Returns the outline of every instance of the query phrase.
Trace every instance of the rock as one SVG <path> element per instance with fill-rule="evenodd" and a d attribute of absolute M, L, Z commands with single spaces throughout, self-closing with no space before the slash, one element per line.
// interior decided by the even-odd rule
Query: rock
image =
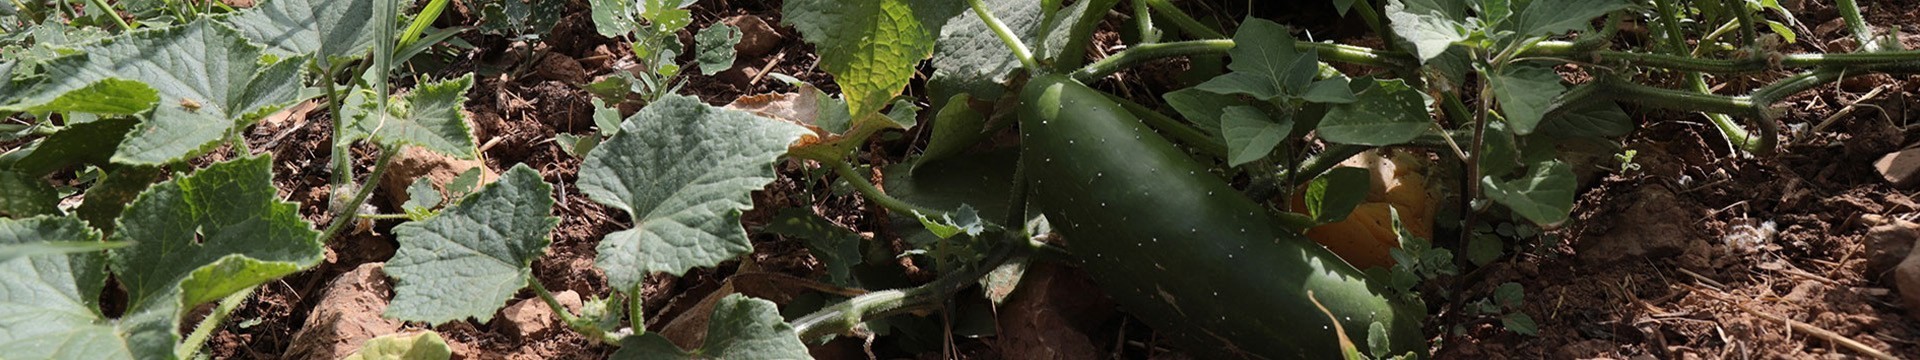
<path fill-rule="evenodd" d="M 1698 217 L 1683 206 L 1665 186 L 1643 186 L 1635 195 L 1632 203 L 1626 211 L 1621 211 L 1615 221 L 1615 226 L 1604 233 L 1580 242 L 1577 255 L 1589 263 L 1615 262 L 1637 257 L 1662 257 L 1677 254 L 1685 249 L 1690 238 L 1691 221 Z"/>
<path fill-rule="evenodd" d="M 524 339 L 537 338 L 562 325 L 558 316 L 544 300 L 538 297 L 521 300 L 500 310 L 499 321 L 493 324 L 509 334 Z M 565 291 L 554 294 L 555 300 L 570 311 L 577 311 L 581 305 L 581 300 L 578 294 L 572 291 Z"/>
<path fill-rule="evenodd" d="M 740 15 L 723 19 L 721 22 L 738 28 L 742 34 L 741 41 L 734 46 L 738 57 L 755 57 L 763 55 L 775 49 L 784 39 L 778 32 L 760 17 L 752 15 Z"/>
<path fill-rule="evenodd" d="M 1886 154 L 1874 163 L 1874 168 L 1887 181 L 1897 187 L 1905 188 L 1914 185 L 1916 179 L 1920 179 L 1920 148 L 1911 148 Z"/>
<path fill-rule="evenodd" d="M 560 81 L 572 85 L 584 85 L 589 78 L 588 74 L 579 61 L 571 57 L 558 53 L 549 53 L 536 68 L 536 74 L 546 79 Z"/>
<path fill-rule="evenodd" d="M 392 294 L 392 284 L 382 273 L 383 263 L 367 263 L 339 276 L 327 284 L 320 299 L 301 327 L 293 336 L 285 358 L 292 359 L 336 359 L 357 351 L 365 340 L 396 332 L 403 326 L 401 322 L 382 317 Z"/>
<path fill-rule="evenodd" d="M 1096 338 L 1089 336 L 1098 332 L 1099 326 L 1115 312 L 1114 305 L 1086 275 L 1072 268 L 1049 262 L 1036 263 L 1024 273 L 1018 287 L 1002 305 L 997 316 L 1000 332 L 996 338 L 1003 357 L 1013 359 L 1092 359 L 1105 357 L 1107 353 Z"/>
<path fill-rule="evenodd" d="M 1920 224 L 1869 214 L 1861 216 L 1861 221 L 1870 226 L 1864 238 L 1867 263 L 1866 274 L 1869 279 L 1877 279 L 1905 259 L 1920 239 Z"/>
<path fill-rule="evenodd" d="M 1877 118 L 1854 118 L 1844 124 L 1848 132 L 1852 137 L 1843 144 L 1843 148 L 1849 158 L 1867 159 L 1894 151 L 1899 150 L 1904 143 L 1904 135 L 1899 127 L 1887 121 Z"/>
<path fill-rule="evenodd" d="M 491 183 L 497 179 L 498 175 L 485 167 L 484 163 L 476 159 L 472 160 L 460 159 L 432 152 L 416 146 L 406 146 L 394 158 L 390 167 L 381 180 L 381 190 L 385 191 L 393 209 L 399 209 L 410 198 L 406 190 L 416 178 L 427 177 L 434 187 L 444 193 L 448 184 L 462 173 L 474 168 L 481 168 L 479 185 Z"/>
<path fill-rule="evenodd" d="M 1920 321 L 1920 251 L 1913 251 L 1900 263 L 1893 269 L 1894 286 L 1900 295 L 1905 307 L 1909 312 L 1910 317 Z"/>

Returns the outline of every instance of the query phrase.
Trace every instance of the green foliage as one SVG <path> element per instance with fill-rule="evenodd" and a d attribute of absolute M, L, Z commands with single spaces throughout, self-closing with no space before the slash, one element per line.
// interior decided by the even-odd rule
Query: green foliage
<path fill-rule="evenodd" d="M 282 57 L 312 55 L 314 60 L 324 67 L 361 57 L 373 47 L 375 24 L 369 20 L 373 18 L 374 0 L 271 0 L 259 2 L 252 7 L 218 19 L 238 30 L 242 36 L 255 43 L 265 45 L 267 52 Z"/>
<path fill-rule="evenodd" d="M 1309 214 L 1319 223 L 1333 223 L 1342 221 L 1350 215 L 1353 209 L 1366 200 L 1372 179 L 1368 170 L 1359 168 L 1341 167 L 1331 170 L 1327 173 L 1310 181 L 1306 189 L 1305 202 Z"/>
<path fill-rule="evenodd" d="M 1251 19 L 1242 25 L 1235 35 L 1235 46 L 1229 53 L 1233 60 L 1228 66 L 1231 72 L 1203 83 L 1196 87 L 1202 90 L 1223 94 L 1244 94 L 1263 101 L 1285 96 L 1297 96 L 1304 93 L 1318 72 L 1318 58 L 1315 52 L 1301 53 L 1295 49 L 1294 40 L 1284 27 L 1274 22 L 1262 19 Z"/>
<path fill-rule="evenodd" d="M 661 272 L 679 275 L 692 268 L 712 266 L 749 251 L 751 246 L 739 222 L 739 212 L 751 207 L 750 193 L 774 180 L 772 165 L 805 130 L 798 126 L 759 117 L 739 111 L 714 108 L 690 97 L 670 96 L 648 106 L 622 123 L 621 131 L 588 154 L 580 169 L 579 189 L 595 201 L 630 214 L 636 227 L 607 235 L 599 245 L 596 263 L 606 270 L 610 285 L 618 289 L 633 289 L 648 273 Z"/>
<path fill-rule="evenodd" d="M 34 176 L 29 175 L 10 169 L 0 169 L 0 194 L 7 194 L 0 197 L 0 217 L 27 217 L 39 215 L 57 215 L 60 211 L 55 207 L 58 200 L 58 195 L 50 184 Z"/>
<path fill-rule="evenodd" d="M 851 230 L 837 225 L 809 211 L 799 208 L 787 208 L 781 210 L 762 231 L 803 240 L 810 253 L 827 267 L 829 282 L 839 286 L 853 287 L 859 285 L 851 272 L 852 267 L 863 262 L 860 251 L 861 237 Z"/>
<path fill-rule="evenodd" d="M 531 280 L 531 262 L 543 253 L 550 242 L 549 235 L 560 219 L 548 215 L 553 205 L 552 190 L 532 168 L 520 165 L 508 171 L 500 180 L 461 200 L 458 204 L 425 221 L 406 223 L 393 228 L 400 246 L 384 270 L 396 280 L 395 295 L 385 314 L 392 318 L 438 324 L 470 317 L 485 321 Z"/>
<path fill-rule="evenodd" d="M 933 31 L 922 24 L 909 0 L 875 0 L 850 3 L 836 0 L 795 0 L 783 4 L 784 21 L 798 30 L 806 41 L 816 46 L 822 67 L 834 76 L 849 105 L 849 112 L 857 119 L 880 110 L 896 95 L 900 94 L 914 74 L 914 65 L 932 54 L 934 43 Z"/>
<path fill-rule="evenodd" d="M 468 6 L 477 8 L 480 15 L 479 29 L 489 33 L 519 37 L 541 37 L 548 33 L 558 22 L 566 4 L 565 0 L 479 0 Z"/>
<path fill-rule="evenodd" d="M 451 350 L 442 338 L 435 331 L 423 331 L 418 333 L 406 334 L 389 334 L 370 339 L 363 343 L 358 351 L 348 356 L 343 360 L 443 360 L 451 358 L 452 354 Z"/>
<path fill-rule="evenodd" d="M 692 350 L 683 350 L 656 333 L 625 337 L 620 349 L 613 354 L 613 359 L 793 359 L 811 358 L 806 347 L 795 334 L 792 326 L 785 323 L 772 302 L 734 294 L 721 299 L 716 305 L 708 324 L 703 346 Z"/>
<path fill-rule="evenodd" d="M 472 159 L 476 157 L 475 144 L 461 109 L 466 94 L 472 87 L 473 79 L 470 74 L 454 79 L 423 84 L 399 99 L 390 101 L 386 113 L 380 113 L 371 97 L 376 96 L 370 91 L 359 91 L 348 97 L 342 109 L 347 122 L 341 138 L 335 140 L 340 144 L 348 144 L 355 140 L 368 139 L 377 144 L 395 148 L 406 145 L 412 145 L 457 158 Z"/>
<path fill-rule="evenodd" d="M 1408 86 L 1403 79 L 1373 80 L 1371 86 L 1356 93 L 1357 102 L 1332 105 L 1318 127 L 1320 137 L 1331 142 L 1350 144 L 1380 146 L 1403 144 L 1416 138 L 1432 125 L 1432 119 L 1427 113 L 1424 97 L 1419 91 Z"/>
<path fill-rule="evenodd" d="M 1270 153 L 1284 140 L 1290 136 L 1294 126 L 1292 118 L 1277 118 L 1256 107 L 1246 106 L 1233 106 L 1225 109 L 1221 117 L 1221 132 L 1229 151 L 1228 164 L 1232 166 L 1239 166 L 1265 157 Z"/>
<path fill-rule="evenodd" d="M 703 74 L 712 75 L 731 68 L 735 60 L 734 46 L 741 40 L 742 34 L 740 30 L 730 25 L 717 23 L 702 30 L 695 36 L 696 44 L 696 60 Z"/>
<path fill-rule="evenodd" d="M 1520 178 L 1509 180 L 1502 180 L 1492 176 L 1482 177 L 1481 184 L 1489 198 L 1506 206 L 1518 215 L 1543 226 L 1554 226 L 1567 219 L 1574 203 L 1575 192 L 1577 188 L 1576 180 L 1570 166 L 1558 160 L 1549 160 L 1531 164 L 1527 173 Z"/>

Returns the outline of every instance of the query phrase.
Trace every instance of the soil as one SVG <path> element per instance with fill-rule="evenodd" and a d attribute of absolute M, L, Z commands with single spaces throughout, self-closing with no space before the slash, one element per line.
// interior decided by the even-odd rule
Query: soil
<path fill-rule="evenodd" d="M 1781 106 L 1789 140 L 1775 156 L 1749 157 L 1734 153 L 1715 129 L 1695 114 L 1630 109 L 1641 129 L 1624 140 L 1640 169 L 1620 173 L 1591 166 L 1572 221 L 1540 238 L 1514 246 L 1505 258 L 1426 285 L 1435 358 L 1661 358 L 1848 358 L 1858 354 L 1769 318 L 1776 317 L 1807 324 L 1904 358 L 1920 358 L 1920 322 L 1908 317 L 1886 275 L 1868 269 L 1867 215 L 1910 220 L 1920 215 L 1912 190 L 1892 188 L 1873 172 L 1870 163 L 1882 154 L 1913 145 L 1920 130 L 1906 121 L 1920 110 L 1907 105 L 1920 91 L 1920 78 L 1873 75 L 1796 95 Z M 591 108 L 578 84 L 613 72 L 623 43 L 596 34 L 580 1 L 547 41 L 532 46 L 489 35 L 461 35 L 478 48 L 450 57 L 432 76 L 482 70 L 466 107 L 483 151 L 481 162 L 496 173 L 526 163 L 557 187 L 559 226 L 547 255 L 535 262 L 534 275 L 553 291 L 574 291 L 589 299 L 610 294 L 603 274 L 592 265 L 599 238 L 632 225 L 626 215 L 588 200 L 574 185 L 580 161 L 551 140 L 559 133 L 592 135 Z M 1047 291 L 1018 296 L 1001 315 L 1007 334 L 1048 334 L 1029 339 L 947 337 L 946 347 L 909 351 L 907 346 L 869 348 L 848 339 L 815 348 L 822 358 L 986 358 L 1042 356 L 1065 358 L 1186 359 L 1086 287 L 1084 275 L 1071 268 L 1050 268 Z M 344 294 L 356 269 L 388 260 L 396 249 L 389 219 L 331 241 L 323 265 L 261 287 L 214 336 L 208 351 L 215 359 L 299 358 L 313 347 L 294 338 L 319 316 L 363 319 L 378 306 L 332 307 L 338 301 L 366 305 L 365 293 L 386 291 L 370 284 Z M 778 0 L 717 0 L 696 3 L 693 30 L 738 14 L 759 17 L 784 38 L 765 55 L 737 60 L 736 71 L 688 76 L 682 92 L 719 106 L 743 95 L 792 91 L 794 87 L 760 74 L 764 70 L 790 75 L 837 94 L 832 78 L 819 69 L 813 49 L 781 23 Z M 250 148 L 275 154 L 276 185 L 315 224 L 328 223 L 328 164 L 332 156 L 351 156 L 365 173 L 375 149 L 357 146 L 351 154 L 331 154 L 327 113 L 322 108 L 284 121 L 263 123 L 248 131 Z M 797 240 L 756 233 L 752 257 L 679 277 L 650 277 L 644 291 L 651 330 L 658 330 L 747 270 L 818 279 L 826 270 Z M 887 219 L 856 196 L 837 195 L 812 166 L 795 161 L 780 165 L 781 178 L 754 197 L 756 209 L 745 215 L 746 228 L 755 229 L 781 207 L 809 208 L 836 222 L 902 248 Z M 503 326 L 468 320 L 435 327 L 463 359 L 602 359 L 614 350 L 562 329 L 522 338 Z M 1171 75 L 1192 67 L 1189 61 L 1171 59 L 1119 74 L 1096 85 L 1134 98 L 1153 99 L 1187 81 Z M 1839 15 L 1827 4 L 1794 1 L 1802 39 L 1787 50 L 1837 52 L 1853 46 L 1844 29 L 1829 29 Z M 1463 304 L 1490 297 L 1494 288 L 1510 281 L 1526 288 L 1525 311 L 1539 324 L 1537 337 L 1507 331 L 1496 317 L 1465 312 Z M 1378 38 L 1339 36 L 1368 32 L 1356 22 L 1288 15 L 1288 6 L 1263 4 L 1252 11 L 1339 42 L 1378 46 Z M 1863 1 L 1870 23 L 1897 27 L 1901 34 L 1920 33 L 1920 10 L 1901 1 Z M 900 161 L 927 137 L 919 129 L 895 140 L 879 140 L 862 159 L 877 166 Z M 1216 5 L 1181 3 L 1210 18 L 1237 19 L 1247 14 L 1242 0 Z M 1787 74 L 1767 73 L 1734 80 L 1714 79 L 1724 93 L 1738 93 Z M 1105 25 L 1090 56 L 1105 56 L 1121 36 Z M 1809 129 L 1856 101 L 1863 105 L 1823 132 Z M 528 53 L 544 53 L 539 70 L 515 72 Z M 460 9 L 441 19 L 441 27 L 470 23 L 472 16 Z M 1755 247 L 1725 241 L 1737 235 L 1759 236 Z M 397 212 L 387 194 L 379 197 L 380 212 Z M 1443 236 L 1439 246 L 1459 249 L 1461 243 Z M 1908 47 L 1920 46 L 1920 37 L 1902 35 Z M 407 324 L 384 332 L 417 329 L 420 324 Z M 908 276 L 924 281 L 929 275 L 917 270 Z M 908 94 L 924 94 L 918 80 Z"/>

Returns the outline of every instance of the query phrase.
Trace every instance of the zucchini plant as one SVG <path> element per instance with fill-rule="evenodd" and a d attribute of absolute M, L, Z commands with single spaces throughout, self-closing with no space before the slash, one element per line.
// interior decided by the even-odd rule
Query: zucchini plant
<path fill-rule="evenodd" d="M 497 183 L 450 185 L 445 193 L 419 182 L 401 215 L 361 211 L 400 147 L 413 146 L 463 159 L 480 156 L 460 109 L 476 79 L 469 74 L 420 79 L 404 94 L 390 88 L 399 64 L 462 29 L 428 29 L 449 1 L 430 0 L 409 21 L 394 0 L 269 0 L 247 9 L 170 6 L 130 23 L 96 0 L 83 15 L 70 6 L 18 8 L 0 19 L 79 20 L 0 35 L 0 116 L 0 141 L 22 144 L 0 155 L 0 329 L 0 354 L 32 358 L 191 358 L 257 286 L 318 265 L 325 244 L 358 219 L 394 219 L 398 250 L 384 271 L 397 282 L 387 317 L 429 325 L 488 319 L 522 290 L 538 296 L 574 332 L 615 349 L 613 358 L 805 358 L 808 345 L 838 336 L 871 334 L 882 317 L 928 311 L 959 313 L 956 294 L 1027 260 L 1065 255 L 1081 265 L 1125 310 L 1197 354 L 1231 358 L 1421 357 L 1428 346 L 1420 281 L 1457 273 L 1453 252 L 1429 242 L 1436 229 L 1461 230 L 1472 265 L 1497 260 L 1505 242 L 1566 222 L 1579 186 L 1558 144 L 1579 141 L 1610 144 L 1636 128 L 1620 104 L 1703 112 L 1733 148 L 1765 157 L 1778 141 L 1775 101 L 1848 74 L 1920 72 L 1920 53 L 1872 36 L 1849 0 L 1840 8 L 1862 51 L 1837 54 L 1782 54 L 1768 35 L 1792 42 L 1791 17 L 1768 1 L 1685 7 L 1668 0 L 1336 0 L 1386 40 L 1379 49 L 1300 40 L 1283 24 L 1251 17 L 1224 31 L 1205 25 L 1166 0 L 1128 0 L 1137 43 L 1088 63 L 1090 41 L 1121 1 L 937 0 L 787 0 L 783 20 L 817 49 L 819 64 L 841 88 L 838 98 L 805 85 L 809 114 L 765 114 L 715 107 L 677 92 L 679 32 L 690 23 L 687 0 L 589 1 L 597 30 L 626 40 L 643 68 L 628 84 L 579 84 L 618 102 L 637 92 L 647 106 L 623 119 L 601 102 L 598 135 L 566 147 L 583 160 L 576 185 L 588 198 L 633 220 L 597 243 L 595 260 L 612 290 L 576 312 L 564 308 L 530 268 L 551 243 L 556 186 L 526 164 L 511 164 Z M 679 276 L 751 254 L 750 231 L 807 237 L 834 286 L 867 288 L 789 319 L 770 301 L 731 294 L 716 301 L 704 343 L 687 350 L 648 329 L 642 280 L 655 273 Z M 276 164 L 240 138 L 247 126 L 294 103 L 322 98 L 332 119 L 330 223 L 308 224 L 273 188 Z M 827 172 L 908 228 L 906 254 L 882 248 L 803 210 L 789 209 L 764 229 L 743 228 L 741 215 L 788 160 Z M 1459 217 L 1436 216 L 1438 206 L 1390 190 L 1375 199 L 1368 171 L 1335 166 L 1357 154 L 1397 148 L 1431 151 L 1464 175 Z M 1225 58 L 1220 74 L 1161 96 L 1167 111 L 1088 85 L 1149 61 L 1178 56 Z M 553 26 L 554 0 L 481 1 L 482 32 L 535 39 Z M 886 133 L 919 126 L 925 105 L 933 128 L 924 153 L 898 166 L 860 163 Z M 1778 69 L 1806 69 L 1738 97 L 1713 93 L 1702 76 Z M 1513 331 L 1531 332 L 1519 286 L 1504 286 L 1470 313 L 1497 317 Z M 718 25 L 698 32 L 698 64 L 708 74 L 727 68 L 738 32 Z M 934 261 L 937 278 L 920 284 L 861 275 L 899 255 Z M 1315 243 L 1313 231 L 1355 222 L 1375 225 L 1380 242 Z M 1016 127 L 1019 153 L 967 154 L 976 144 Z M 1638 47 L 1613 42 L 1621 23 L 1650 23 L 1656 42 Z M 359 181 L 350 151 L 358 143 L 376 148 L 372 170 Z M 1684 89 L 1665 89 L 1645 73 L 1674 72 Z M 190 310 L 215 303 L 199 324 L 182 328 Z M 1562 79 L 1570 63 L 1594 79 L 1577 84 Z M 906 94 L 924 63 L 927 94 Z M 101 306 L 102 294 L 125 294 L 124 309 Z M 83 188 L 54 187 L 53 178 L 72 179 Z M 1370 70 L 1343 72 L 1332 62 Z"/>

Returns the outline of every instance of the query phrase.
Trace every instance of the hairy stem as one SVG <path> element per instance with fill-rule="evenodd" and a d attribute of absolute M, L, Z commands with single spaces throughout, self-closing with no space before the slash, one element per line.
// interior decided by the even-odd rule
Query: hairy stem
<path fill-rule="evenodd" d="M 241 290 L 222 299 L 211 312 L 196 325 L 192 333 L 177 347 L 176 356 L 181 359 L 192 359 L 203 345 L 233 311 L 246 300 L 257 287 L 257 286 Z"/>
<path fill-rule="evenodd" d="M 845 333 L 868 321 L 918 310 L 936 308 L 955 293 L 976 283 L 978 279 L 1009 260 L 1034 251 L 1036 245 L 1012 231 L 1006 233 L 1001 243 L 993 245 L 984 258 L 972 266 L 962 267 L 956 271 L 944 274 L 932 282 L 911 288 L 870 292 L 820 310 L 792 321 L 792 325 L 799 338 L 809 343 L 826 336 Z"/>
<path fill-rule="evenodd" d="M 1835 5 L 1858 45 L 1857 49 L 1864 51 L 1873 51 L 1877 50 L 1872 39 L 1873 35 L 1871 30 L 1866 24 L 1861 14 L 1860 9 L 1855 0 L 1836 0 Z"/>
<path fill-rule="evenodd" d="M 1210 39 L 1226 39 L 1228 36 L 1201 23 L 1167 0 L 1143 0 L 1158 14 L 1164 16 L 1183 32 L 1187 34 L 1189 38 Z"/>
<path fill-rule="evenodd" d="M 929 217 L 936 218 L 950 216 L 952 212 L 923 207 L 905 202 L 889 195 L 877 188 L 868 178 L 865 174 L 861 174 L 853 168 L 850 162 L 836 158 L 816 159 L 831 168 L 840 177 L 854 186 L 856 190 L 870 201 L 892 212 L 903 214 L 918 214 Z"/>
<path fill-rule="evenodd" d="M 1152 20 L 1152 15 L 1147 1 L 1143 0 L 1130 0 L 1134 17 L 1136 21 L 1137 29 L 1141 36 L 1141 40 L 1142 44 L 1160 43 L 1160 38 L 1159 34 L 1156 30 Z"/>
<path fill-rule="evenodd" d="M 1093 39 L 1093 33 L 1099 22 L 1105 18 L 1105 14 L 1117 4 L 1118 0 L 1081 0 L 1085 1 L 1091 1 L 1078 19 L 1071 27 L 1067 42 L 1058 56 L 1053 59 L 1055 72 L 1067 72 L 1084 63 L 1086 56 L 1086 51 Z"/>
<path fill-rule="evenodd" d="M 398 146 L 382 147 L 380 156 L 376 159 L 376 165 L 369 174 L 367 179 L 359 188 L 352 199 L 342 205 L 339 209 L 335 209 L 335 213 L 332 222 L 319 238 L 324 243 L 332 238 L 349 223 L 357 219 L 358 208 L 365 203 L 374 189 L 378 187 L 380 177 L 385 173 L 391 163 L 392 158 L 399 152 Z M 335 156 L 350 156 L 350 154 L 338 154 Z"/>
<path fill-rule="evenodd" d="M 1012 52 L 1014 57 L 1019 60 L 1023 67 L 1033 72 L 1037 72 L 1043 69 L 1037 62 L 1032 53 L 1031 49 L 1027 46 L 1003 23 L 991 13 L 982 0 L 968 0 L 974 12 L 1000 39 Z"/>

